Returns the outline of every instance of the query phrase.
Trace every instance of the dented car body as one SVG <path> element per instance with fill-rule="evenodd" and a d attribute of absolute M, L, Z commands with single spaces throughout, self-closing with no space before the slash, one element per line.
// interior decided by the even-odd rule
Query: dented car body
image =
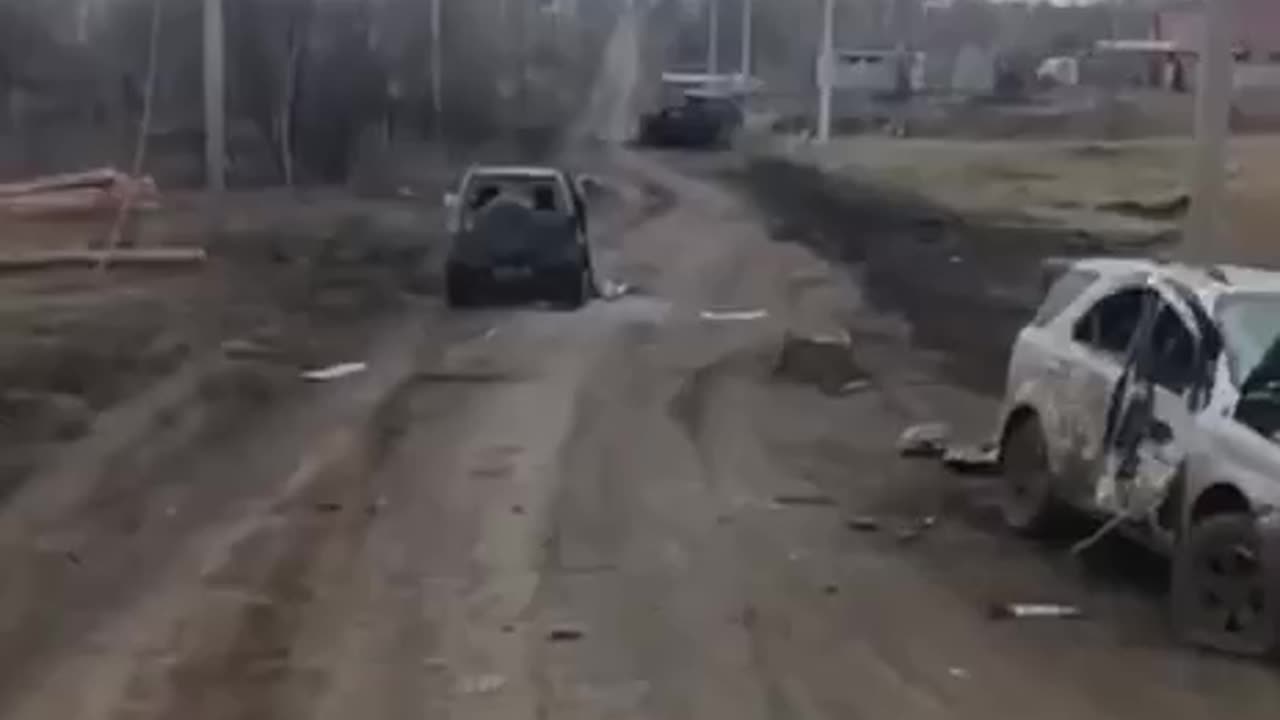
<path fill-rule="evenodd" d="M 1005 479 L 1005 519 L 1024 532 L 1042 529 L 1057 509 L 1068 506 L 1108 518 L 1114 526 L 1173 557 L 1173 608 L 1177 627 L 1192 641 L 1244 654 L 1270 653 L 1280 646 L 1275 540 L 1280 487 L 1280 273 L 1232 267 L 1199 268 L 1111 258 L 1064 263 L 1035 319 L 1020 333 L 1012 354 L 999 440 Z"/>

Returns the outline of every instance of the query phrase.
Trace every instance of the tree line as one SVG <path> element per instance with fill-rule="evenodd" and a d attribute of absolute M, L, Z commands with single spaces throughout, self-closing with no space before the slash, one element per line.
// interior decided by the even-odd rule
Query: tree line
<path fill-rule="evenodd" d="M 224 0 L 230 167 L 245 182 L 339 182 L 349 177 L 363 147 L 403 142 L 481 143 L 557 125 L 579 104 L 616 11 L 613 3 L 580 1 L 575 12 L 543 0 L 440 0 L 440 47 L 433 47 L 432 0 Z M 37 0 L 0 0 L 0 172 L 59 170 L 75 160 L 57 157 L 74 147 L 94 158 L 128 158 L 145 107 L 152 106 L 148 139 L 157 164 L 198 164 L 202 142 L 202 10 L 196 0 L 71 0 L 54 4 Z M 181 168 L 173 172 L 182 181 L 198 179 L 200 172 Z"/>

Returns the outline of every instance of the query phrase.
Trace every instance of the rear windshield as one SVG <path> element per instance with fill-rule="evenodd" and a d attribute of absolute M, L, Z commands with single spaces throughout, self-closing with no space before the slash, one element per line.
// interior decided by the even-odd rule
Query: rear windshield
<path fill-rule="evenodd" d="M 555 212 L 566 212 L 565 201 L 561 196 L 559 184 L 554 178 L 516 175 L 480 175 L 472 178 L 465 189 L 463 201 L 466 212 L 475 212 L 481 210 L 500 198 L 506 202 L 516 202 L 535 210 Z"/>
<path fill-rule="evenodd" d="M 1094 271 L 1079 269 L 1072 269 L 1054 283 L 1047 294 L 1033 321 L 1034 325 L 1042 327 L 1052 322 L 1069 306 L 1087 290 L 1098 278 L 1098 274 Z"/>

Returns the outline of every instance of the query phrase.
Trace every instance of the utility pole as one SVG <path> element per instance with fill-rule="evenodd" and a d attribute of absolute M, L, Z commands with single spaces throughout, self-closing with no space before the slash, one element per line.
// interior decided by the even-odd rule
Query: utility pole
<path fill-rule="evenodd" d="M 708 0 L 708 34 L 707 43 L 708 47 L 707 70 L 709 74 L 718 74 L 719 68 L 719 22 L 720 18 L 719 11 L 720 0 Z"/>
<path fill-rule="evenodd" d="M 1195 118 L 1195 144 L 1190 211 L 1184 230 L 1182 254 L 1186 262 L 1205 263 L 1212 260 L 1215 244 L 1220 238 L 1223 222 L 1222 215 L 1227 177 L 1226 166 L 1231 109 L 1234 92 L 1234 56 L 1235 0 L 1212 0 L 1203 4 L 1205 19 L 1198 73 Z"/>
<path fill-rule="evenodd" d="M 740 70 L 744 84 L 752 74 L 753 44 L 754 0 L 742 0 L 743 4 L 742 17 L 742 30 L 741 51 Z"/>
<path fill-rule="evenodd" d="M 819 55 L 817 65 L 817 77 L 819 96 L 817 139 L 819 143 L 829 143 L 831 136 L 831 122 L 835 61 L 834 40 L 835 0 L 824 0 L 824 6 Z"/>
<path fill-rule="evenodd" d="M 220 193 L 226 189 L 225 69 L 225 34 L 223 8 L 223 0 L 203 0 L 203 72 L 206 187 L 211 192 Z"/>
<path fill-rule="evenodd" d="M 431 43 L 430 57 L 431 71 L 431 93 L 434 122 L 434 131 L 437 141 L 443 141 L 444 104 L 443 79 L 444 75 L 443 64 L 442 32 L 443 16 L 442 0 L 432 0 L 430 21 Z"/>

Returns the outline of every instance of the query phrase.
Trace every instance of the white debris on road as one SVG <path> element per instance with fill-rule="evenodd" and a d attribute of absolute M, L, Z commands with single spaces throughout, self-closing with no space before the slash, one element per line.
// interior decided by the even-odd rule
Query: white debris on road
<path fill-rule="evenodd" d="M 365 372 L 369 368 L 366 362 L 352 362 L 333 365 L 328 367 L 302 372 L 300 377 L 305 380 L 313 382 L 326 382 L 341 379 Z"/>

